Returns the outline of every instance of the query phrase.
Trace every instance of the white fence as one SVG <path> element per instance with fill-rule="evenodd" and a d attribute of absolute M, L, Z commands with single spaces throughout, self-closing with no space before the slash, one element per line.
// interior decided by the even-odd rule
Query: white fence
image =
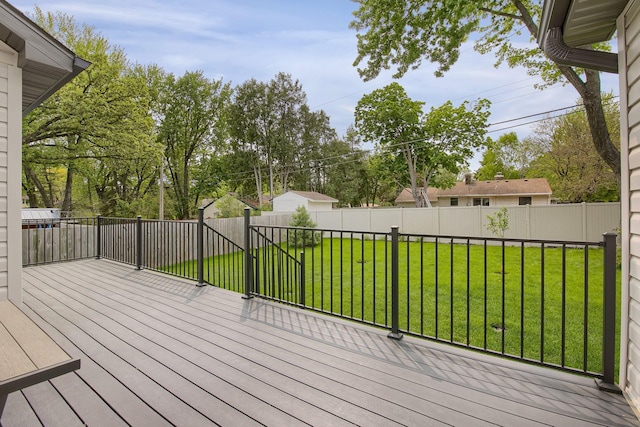
<path fill-rule="evenodd" d="M 495 214 L 499 207 L 469 207 L 401 208 L 375 209 L 344 209 L 322 212 L 309 212 L 318 228 L 327 229 L 369 232 L 388 232 L 393 225 L 399 226 L 400 233 L 417 234 L 482 237 L 495 237 L 487 228 L 487 216 Z M 505 238 L 575 241 L 601 241 L 603 233 L 616 231 L 620 226 L 620 203 L 584 203 L 580 204 L 508 206 L 509 228 L 505 234 Z"/>

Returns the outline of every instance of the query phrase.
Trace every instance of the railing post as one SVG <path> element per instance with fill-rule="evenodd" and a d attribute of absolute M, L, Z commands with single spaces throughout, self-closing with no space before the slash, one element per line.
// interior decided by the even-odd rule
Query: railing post
<path fill-rule="evenodd" d="M 603 319 L 603 376 L 602 380 L 596 380 L 600 390 L 617 393 L 621 393 L 621 391 L 614 381 L 615 359 L 616 307 L 616 234 L 609 232 L 603 234 L 604 242 L 604 259 L 603 304 L 604 308 Z"/>
<path fill-rule="evenodd" d="M 399 331 L 399 253 L 399 230 L 398 226 L 392 226 L 391 229 L 391 300 L 392 307 L 391 312 L 391 331 L 388 335 L 389 338 L 398 340 L 402 339 L 402 335 Z"/>
<path fill-rule="evenodd" d="M 197 235 L 197 282 L 198 280 L 197 286 L 200 287 L 204 286 L 204 220 L 204 207 L 200 207 L 198 210 Z"/>
<path fill-rule="evenodd" d="M 100 259 L 101 257 L 101 245 L 102 241 L 101 236 L 101 220 L 102 216 L 98 215 L 96 219 L 96 259 Z"/>
<path fill-rule="evenodd" d="M 242 298 L 245 299 L 249 299 L 253 297 L 253 292 L 252 285 L 253 287 L 252 272 L 252 261 L 250 243 L 250 208 L 245 206 L 244 213 L 244 243 L 245 267 L 244 271 L 245 293 Z"/>
<path fill-rule="evenodd" d="M 136 270 L 142 270 L 142 227 L 141 216 L 139 215 L 137 216 L 136 227 Z"/>
<path fill-rule="evenodd" d="M 300 304 L 305 307 L 306 300 L 305 277 L 305 254 L 303 250 L 301 253 L 300 251 Z"/>

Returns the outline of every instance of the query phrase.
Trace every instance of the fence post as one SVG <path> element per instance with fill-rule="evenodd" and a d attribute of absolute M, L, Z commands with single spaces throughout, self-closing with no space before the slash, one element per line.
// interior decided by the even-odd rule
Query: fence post
<path fill-rule="evenodd" d="M 200 207 L 198 210 L 197 235 L 197 280 L 198 282 L 196 286 L 200 287 L 204 286 L 204 220 L 204 207 Z"/>
<path fill-rule="evenodd" d="M 142 228 L 141 215 L 137 215 L 136 228 L 136 270 L 142 270 Z"/>
<path fill-rule="evenodd" d="M 604 308 L 603 319 L 603 380 L 595 379 L 600 390 L 617 393 L 621 394 L 621 390 L 616 386 L 614 381 L 615 359 L 616 309 L 616 243 L 617 234 L 609 232 L 603 234 L 604 242 L 604 263 L 603 304 Z"/>
<path fill-rule="evenodd" d="M 391 331 L 388 335 L 389 338 L 398 340 L 402 339 L 402 335 L 399 331 L 399 253 L 399 226 L 392 226 L 391 229 L 391 300 L 392 307 L 391 314 Z"/>
<path fill-rule="evenodd" d="M 252 287 L 253 283 L 252 276 L 252 261 L 250 243 L 250 208 L 245 206 L 244 211 L 244 244 L 245 268 L 244 275 L 245 289 L 245 293 L 242 298 L 245 299 L 249 299 L 253 297 L 252 293 L 253 291 Z"/>
<path fill-rule="evenodd" d="M 305 277 L 305 254 L 303 250 L 301 253 L 300 251 L 300 304 L 305 307 L 306 300 Z"/>
<path fill-rule="evenodd" d="M 96 219 L 96 259 L 100 259 L 101 257 L 101 220 L 102 216 L 98 215 Z"/>

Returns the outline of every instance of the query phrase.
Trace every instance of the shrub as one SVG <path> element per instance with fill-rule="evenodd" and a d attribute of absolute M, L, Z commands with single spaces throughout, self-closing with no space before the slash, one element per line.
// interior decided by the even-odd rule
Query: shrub
<path fill-rule="evenodd" d="M 508 211 L 506 207 L 502 207 L 500 210 L 496 211 L 494 215 L 487 215 L 488 224 L 486 226 L 488 230 L 498 237 L 504 238 L 505 233 L 509 228 L 509 216 Z"/>
<path fill-rule="evenodd" d="M 305 230 L 290 230 L 288 241 L 289 245 L 296 247 L 314 246 L 320 243 L 322 237 L 320 232 L 315 232 L 309 229 L 315 228 L 316 224 L 312 220 L 308 212 L 304 206 L 299 206 L 293 215 L 289 226 L 303 228 Z"/>

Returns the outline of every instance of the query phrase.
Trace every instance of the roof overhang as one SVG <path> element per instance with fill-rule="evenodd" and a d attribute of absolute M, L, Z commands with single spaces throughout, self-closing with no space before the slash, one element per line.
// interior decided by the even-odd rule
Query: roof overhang
<path fill-rule="evenodd" d="M 617 55 L 612 53 L 592 50 L 588 47 L 592 44 L 609 40 L 615 32 L 617 19 L 627 5 L 628 0 L 545 0 L 538 35 L 538 44 L 553 61 L 563 65 L 576 66 L 608 72 L 617 73 Z"/>
<path fill-rule="evenodd" d="M 73 78 L 88 67 L 91 63 L 80 58 L 58 41 L 47 33 L 22 13 L 4 0 L 0 0 L 0 40 L 6 44 L 18 53 L 18 65 L 22 70 L 22 115 L 26 115 Z"/>

